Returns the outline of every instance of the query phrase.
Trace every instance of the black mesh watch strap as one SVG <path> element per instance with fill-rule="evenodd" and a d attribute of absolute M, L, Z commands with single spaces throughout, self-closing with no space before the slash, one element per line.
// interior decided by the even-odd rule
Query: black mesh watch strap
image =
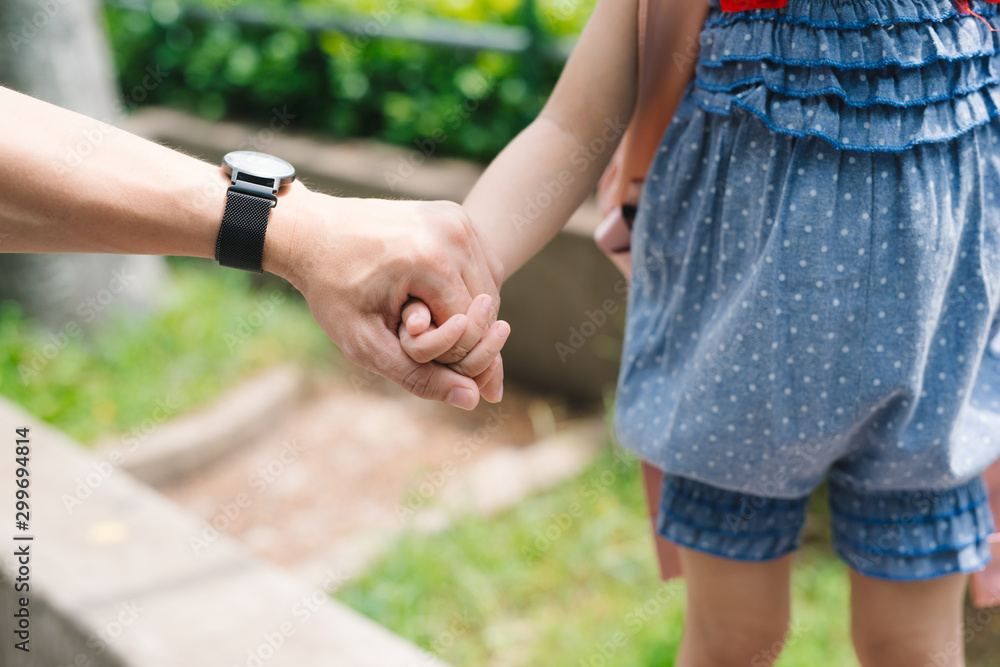
<path fill-rule="evenodd" d="M 227 193 L 227 199 L 217 241 L 215 257 L 221 265 L 257 273 L 262 273 L 262 259 L 265 235 L 272 206 L 272 201 L 263 197 L 247 194 L 230 189 Z"/>

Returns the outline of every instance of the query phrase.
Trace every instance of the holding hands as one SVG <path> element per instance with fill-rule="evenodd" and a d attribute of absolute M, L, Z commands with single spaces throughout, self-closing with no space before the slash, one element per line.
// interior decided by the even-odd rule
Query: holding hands
<path fill-rule="evenodd" d="M 502 396 L 503 373 L 500 352 L 511 329 L 506 322 L 496 320 L 503 269 L 486 241 L 479 235 L 460 205 L 448 202 L 394 201 L 331 198 L 302 189 L 285 196 L 295 223 L 281 244 L 285 251 L 272 254 L 295 259 L 274 267 L 274 272 L 284 276 L 303 293 L 318 323 L 351 362 L 392 380 L 414 395 L 472 410 L 481 397 L 496 403 Z"/>
<path fill-rule="evenodd" d="M 465 312 L 454 313 L 443 320 L 444 313 L 434 314 L 426 301 L 414 296 L 407 300 L 401 311 L 397 331 L 401 347 L 408 357 L 418 364 L 445 366 L 455 373 L 473 380 L 478 390 L 478 395 L 468 386 L 455 387 L 455 394 L 448 403 L 470 410 L 478 403 L 479 396 L 490 402 L 500 402 L 503 394 L 503 367 L 500 353 L 511 331 L 509 323 L 496 319 L 500 301 L 498 291 L 503 277 L 499 262 L 491 258 L 492 251 L 470 223 L 470 228 L 481 244 L 483 258 L 494 270 L 492 274 L 495 280 L 494 292 L 480 294 L 473 299 Z M 469 221 L 463 210 L 460 215 L 464 220 Z"/>
<path fill-rule="evenodd" d="M 414 298 L 404 306 L 398 331 L 402 348 L 410 358 L 419 363 L 433 362 L 447 365 L 456 372 L 474 380 L 482 397 L 491 402 L 501 401 L 503 392 L 503 370 L 500 352 L 510 332 L 510 325 L 504 321 L 493 321 L 493 300 L 487 293 L 475 297 L 466 314 L 456 314 L 437 327 L 427 304 Z"/>

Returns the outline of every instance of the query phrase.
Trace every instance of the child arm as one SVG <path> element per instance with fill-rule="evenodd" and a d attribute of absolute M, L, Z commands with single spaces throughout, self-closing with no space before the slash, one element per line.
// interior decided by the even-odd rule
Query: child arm
<path fill-rule="evenodd" d="M 542 113 L 504 149 L 484 173 L 464 202 L 467 214 L 498 255 L 507 275 L 521 266 L 556 234 L 593 189 L 618 145 L 632 113 L 638 77 L 637 66 L 638 0 L 600 0 Z M 432 329 L 428 308 L 415 300 L 403 310 L 400 337 L 404 349 L 415 359 L 437 358 L 435 353 L 446 348 L 454 334 Z M 476 358 L 476 372 L 471 374 L 489 401 L 502 397 L 502 376 L 494 372 L 499 366 L 499 351 L 509 332 L 509 326 L 499 321 L 463 362 Z M 498 359 L 488 363 L 494 353 Z"/>
<path fill-rule="evenodd" d="M 550 241 L 595 187 L 619 142 L 632 113 L 638 76 L 637 69 L 638 0 L 600 0 L 570 57 L 553 92 L 539 116 L 504 149 L 483 174 L 463 204 L 477 229 L 489 240 L 504 267 L 505 276 L 511 274 Z"/>

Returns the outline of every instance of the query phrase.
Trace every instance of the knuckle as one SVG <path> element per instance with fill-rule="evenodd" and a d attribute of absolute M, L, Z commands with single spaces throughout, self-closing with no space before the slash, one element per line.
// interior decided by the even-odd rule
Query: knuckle
<path fill-rule="evenodd" d="M 385 376 L 385 370 L 382 366 L 383 359 L 379 353 L 378 347 L 367 331 L 359 332 L 345 343 L 340 349 L 349 362 L 355 365 Z"/>
<path fill-rule="evenodd" d="M 420 267 L 425 269 L 436 270 L 449 265 L 449 256 L 439 243 L 428 240 L 424 240 L 415 245 L 414 252 L 414 256 L 417 263 Z"/>
<path fill-rule="evenodd" d="M 471 221 L 459 204 L 449 203 L 441 220 L 442 225 L 441 228 L 445 233 L 447 238 L 454 243 L 463 245 L 467 245 L 471 242 L 472 232 Z"/>
<path fill-rule="evenodd" d="M 429 362 L 434 358 L 431 352 L 422 348 L 421 347 L 404 343 L 402 346 L 406 354 L 414 361 L 421 364 Z"/>
<path fill-rule="evenodd" d="M 498 260 L 494 261 L 493 273 L 493 277 L 498 287 L 502 284 L 506 278 L 506 269 L 502 262 Z"/>
<path fill-rule="evenodd" d="M 468 344 L 461 342 L 455 344 L 452 348 L 446 355 L 446 363 L 460 363 L 464 361 L 471 351 L 473 346 L 472 344 Z"/>
<path fill-rule="evenodd" d="M 360 361 L 360 351 L 357 344 L 352 340 L 348 340 L 342 342 L 338 347 L 343 355 L 347 360 L 349 362 L 354 365 L 361 365 Z"/>

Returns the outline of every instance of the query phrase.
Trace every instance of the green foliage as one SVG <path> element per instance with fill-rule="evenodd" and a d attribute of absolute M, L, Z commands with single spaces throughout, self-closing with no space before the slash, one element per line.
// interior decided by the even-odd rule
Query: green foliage
<path fill-rule="evenodd" d="M 682 634 L 685 596 L 682 582 L 659 583 L 637 465 L 632 460 L 625 466 L 610 447 L 588 472 L 552 491 L 524 501 L 499 519 L 464 518 L 445 533 L 431 537 L 410 531 L 364 576 L 337 591 L 337 598 L 454 665 L 545 665 L 553 667 L 578 667 L 590 665 L 672 665 Z M 826 544 L 811 538 L 793 576 L 793 627 L 778 667 L 857 666 L 850 642 L 847 620 L 848 590 L 846 569 Z"/>
<path fill-rule="evenodd" d="M 151 13 L 109 7 L 106 13 L 126 107 L 152 103 L 194 111 L 210 119 L 231 117 L 266 126 L 278 110 L 294 115 L 294 128 L 318 130 L 340 137 L 371 137 L 408 146 L 419 140 L 434 152 L 486 160 L 493 156 L 539 112 L 563 65 L 532 51 L 522 54 L 468 50 L 382 36 L 387 26 L 418 25 L 426 17 L 494 24 L 534 24 L 542 41 L 575 34 L 583 25 L 595 0 L 545 0 L 529 13 L 519 0 L 405 0 L 317 0 L 294 3 L 277 0 L 204 0 L 193 4 L 201 13 L 187 11 L 173 0 L 153 0 Z M 295 16 L 339 16 L 358 22 L 374 37 L 329 31 L 309 31 L 296 26 Z M 262 21 L 252 25 L 231 20 L 235 12 L 262 12 Z"/>
<path fill-rule="evenodd" d="M 75 336 L 50 360 L 39 361 L 38 353 L 50 342 L 48 334 L 35 327 L 12 302 L 0 302 L 0 393 L 86 444 L 113 434 L 124 434 L 166 411 L 170 418 L 204 404 L 247 375 L 282 362 L 322 363 L 335 349 L 313 320 L 302 298 L 283 283 L 273 282 L 255 288 L 249 274 L 206 266 L 196 267 L 194 262 L 176 262 L 161 310 L 142 320 L 120 315 L 89 336 Z M 269 304 L 275 309 L 256 326 L 258 314 L 270 311 Z"/>

